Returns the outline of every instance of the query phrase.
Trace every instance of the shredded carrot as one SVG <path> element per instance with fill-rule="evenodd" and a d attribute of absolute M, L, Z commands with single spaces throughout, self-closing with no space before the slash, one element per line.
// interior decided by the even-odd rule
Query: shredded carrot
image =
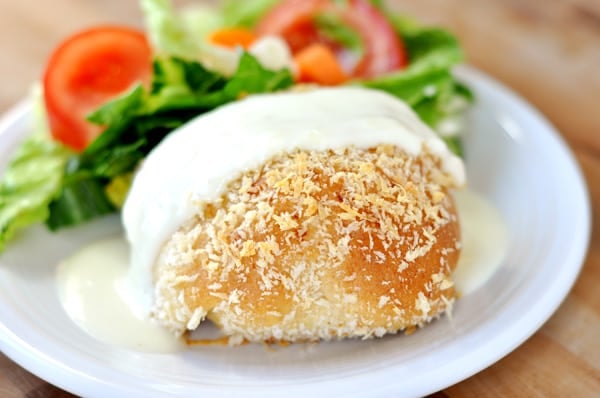
<path fill-rule="evenodd" d="M 294 58 L 298 72 L 297 80 L 301 82 L 311 82 L 323 85 L 337 85 L 346 81 L 347 77 L 336 57 L 332 50 L 325 45 L 320 43 L 313 43 L 296 54 Z"/>
<path fill-rule="evenodd" d="M 209 41 L 215 44 L 231 48 L 239 46 L 246 48 L 250 47 L 256 39 L 256 35 L 252 31 L 242 28 L 225 28 L 214 31 L 209 37 Z"/>

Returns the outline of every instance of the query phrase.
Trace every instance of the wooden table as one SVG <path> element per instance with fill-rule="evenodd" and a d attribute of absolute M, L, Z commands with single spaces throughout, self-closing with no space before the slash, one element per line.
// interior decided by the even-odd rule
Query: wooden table
<path fill-rule="evenodd" d="M 400 0 L 397 6 L 425 21 L 445 25 L 459 36 L 468 55 L 468 62 L 500 80 L 538 107 L 560 130 L 575 153 L 583 170 L 590 190 L 595 222 L 590 250 L 582 273 L 571 293 L 553 317 L 531 338 L 514 352 L 486 370 L 435 395 L 441 397 L 477 396 L 482 397 L 531 396 L 600 396 L 600 225 L 597 221 L 600 214 L 600 0 Z M 141 25 L 141 17 L 135 0 L 56 0 L 50 1 L 22 0 L 14 1 L 2 0 L 0 7 L 0 81 L 0 112 L 4 111 L 26 94 L 32 82 L 38 79 L 48 54 L 59 41 L 71 32 L 89 25 L 108 22 Z M 71 396 L 32 375 L 0 354 L 0 396 L 6 398 L 29 397 L 66 397 Z"/>

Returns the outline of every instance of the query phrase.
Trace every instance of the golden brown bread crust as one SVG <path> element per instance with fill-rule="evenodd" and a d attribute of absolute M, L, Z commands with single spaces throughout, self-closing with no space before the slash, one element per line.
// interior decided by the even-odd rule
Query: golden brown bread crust
<path fill-rule="evenodd" d="M 453 185 L 452 178 L 440 171 L 439 160 L 425 151 L 415 159 L 393 146 L 380 146 L 369 150 L 350 148 L 340 151 L 307 152 L 303 151 L 277 156 L 260 169 L 248 172 L 228 186 L 227 192 L 218 203 L 200 203 L 197 218 L 179 230 L 164 247 L 155 268 L 156 300 L 154 317 L 178 333 L 195 328 L 207 316 L 236 342 L 276 340 L 294 341 L 351 337 L 371 337 L 423 325 L 450 308 L 455 296 L 450 275 L 459 257 L 459 224 L 449 190 Z"/>

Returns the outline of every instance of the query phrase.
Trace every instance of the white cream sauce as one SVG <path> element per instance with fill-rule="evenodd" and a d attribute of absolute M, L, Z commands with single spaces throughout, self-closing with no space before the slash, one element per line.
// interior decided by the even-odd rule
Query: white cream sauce
<path fill-rule="evenodd" d="M 84 330 L 94 337 L 107 343 L 140 351 L 157 352 L 173 352 L 183 348 L 185 344 L 141 314 L 136 313 L 136 303 L 132 300 L 130 286 L 126 277 L 126 273 L 129 263 L 129 248 L 123 236 L 97 242 L 85 247 L 67 259 L 60 265 L 58 275 L 58 286 L 60 299 L 69 316 Z M 499 213 L 491 203 L 481 196 L 469 190 L 460 190 L 454 193 L 461 222 L 461 227 L 463 247 L 458 266 L 453 276 L 458 291 L 463 297 L 481 287 L 493 274 L 502 263 L 508 247 L 508 231 Z M 209 338 L 219 335 L 211 330 Z"/>
<path fill-rule="evenodd" d="M 183 342 L 148 318 L 133 311 L 130 286 L 127 277 L 127 271 L 129 267 L 129 246 L 122 236 L 93 243 L 81 249 L 59 265 L 57 277 L 59 297 L 64 308 L 70 317 L 76 324 L 93 337 L 103 342 L 140 351 L 155 352 L 175 352 L 185 347 Z"/>
<path fill-rule="evenodd" d="M 132 276 L 139 298 L 140 309 L 149 311 L 153 302 L 152 268 L 159 250 L 168 238 L 197 211 L 196 202 L 217 200 L 228 184 L 244 171 L 255 168 L 279 153 L 290 152 L 296 149 L 317 150 L 337 149 L 351 146 L 366 148 L 385 143 L 396 145 L 414 156 L 425 146 L 442 159 L 442 166 L 461 185 L 464 180 L 464 166 L 461 160 L 450 152 L 441 140 L 406 104 L 384 92 L 354 87 L 340 87 L 301 92 L 261 95 L 255 95 L 199 117 L 168 136 L 145 160 L 135 179 L 123 211 L 123 218 L 127 237 L 132 249 Z"/>
<path fill-rule="evenodd" d="M 463 296 L 473 292 L 487 282 L 504 260 L 508 249 L 509 241 L 509 233 L 500 213 L 489 201 L 482 196 L 470 190 L 463 189 L 453 192 L 460 219 L 462 248 L 460 258 L 454 273 L 453 277 L 457 291 Z"/>

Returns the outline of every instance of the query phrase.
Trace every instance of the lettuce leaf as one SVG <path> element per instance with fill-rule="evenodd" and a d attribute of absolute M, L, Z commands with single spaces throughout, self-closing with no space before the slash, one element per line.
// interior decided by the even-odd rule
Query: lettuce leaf
<path fill-rule="evenodd" d="M 239 59 L 239 53 L 218 47 L 208 43 L 207 38 L 210 33 L 226 24 L 224 15 L 220 13 L 218 8 L 199 5 L 175 8 L 169 0 L 141 0 L 147 32 L 156 54 L 163 57 L 175 57 L 187 60 L 199 61 L 207 68 L 222 75 L 230 76 L 236 71 Z M 244 5 L 239 4 L 243 10 Z"/>
<path fill-rule="evenodd" d="M 4 249 L 6 242 L 10 240 L 19 229 L 44 221 L 49 217 L 49 205 L 58 195 L 62 186 L 63 172 L 66 163 L 71 154 L 69 150 L 44 135 L 37 135 L 25 141 L 20 147 L 8 167 L 0 184 L 0 251 Z"/>
<path fill-rule="evenodd" d="M 387 13 L 388 18 L 398 33 L 402 38 L 409 57 L 409 65 L 403 70 L 370 80 L 361 81 L 357 83 L 368 87 L 385 91 L 405 101 L 418 113 L 422 120 L 436 130 L 456 153 L 461 154 L 460 141 L 457 136 L 461 129 L 463 123 L 461 118 L 469 103 L 473 101 L 473 95 L 468 88 L 454 78 L 452 68 L 463 61 L 464 57 L 457 39 L 449 32 L 441 28 L 429 27 L 423 27 L 410 20 L 391 13 Z"/>
<path fill-rule="evenodd" d="M 105 188 L 106 195 L 112 205 L 118 209 L 122 208 L 126 200 L 127 195 L 134 178 L 135 172 L 130 172 L 113 178 Z"/>
<path fill-rule="evenodd" d="M 196 58 L 200 50 L 200 39 L 193 34 L 188 29 L 185 21 L 180 15 L 176 13 L 170 1 L 168 0 L 141 0 L 140 3 L 145 19 L 147 32 L 156 52 L 160 54 L 165 54 L 185 58 Z"/>
<path fill-rule="evenodd" d="M 151 90 L 147 91 L 140 85 L 122 96 L 107 103 L 88 117 L 91 122 L 107 126 L 105 131 L 81 154 L 79 169 L 88 170 L 96 177 L 113 178 L 132 171 L 139 161 L 163 139 L 169 132 L 185 123 L 194 117 L 249 94 L 272 92 L 287 88 L 293 84 L 293 78 L 289 70 L 273 71 L 265 69 L 254 57 L 247 53 L 242 53 L 236 73 L 229 78 L 208 70 L 198 62 L 173 57 L 156 59 L 154 63 L 154 76 Z"/>
<path fill-rule="evenodd" d="M 250 1 L 228 0 L 223 0 L 221 3 L 221 7 L 220 12 L 223 17 L 224 23 L 226 26 L 233 27 L 240 27 L 253 28 L 267 11 L 281 0 L 256 0 Z"/>
<path fill-rule="evenodd" d="M 63 228 L 78 225 L 98 217 L 113 213 L 115 208 L 108 198 L 104 188 L 105 182 L 101 179 L 97 179 L 90 173 L 76 170 L 77 158 L 72 156 L 67 163 L 66 172 L 64 175 L 59 194 L 49 205 L 49 216 L 45 221 L 48 228 L 53 231 Z"/>
<path fill-rule="evenodd" d="M 361 54 L 364 52 L 363 43 L 362 39 L 358 33 L 347 25 L 343 23 L 339 17 L 335 15 L 324 13 L 326 14 L 316 15 L 315 22 L 319 30 L 324 36 L 333 41 L 340 44 L 345 48 L 356 53 Z"/>

